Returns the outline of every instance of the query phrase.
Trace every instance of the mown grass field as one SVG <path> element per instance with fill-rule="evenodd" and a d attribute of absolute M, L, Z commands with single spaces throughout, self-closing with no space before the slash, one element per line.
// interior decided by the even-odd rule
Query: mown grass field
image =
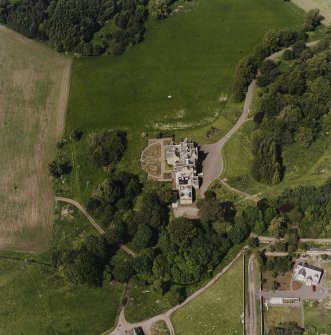
<path fill-rule="evenodd" d="M 147 142 L 141 135 L 145 131 L 152 137 L 159 130 L 175 131 L 178 137 L 187 135 L 200 142 L 212 142 L 230 128 L 241 111 L 241 104 L 237 105 L 220 101 L 227 96 L 231 102 L 232 79 L 235 67 L 239 59 L 251 52 L 269 29 L 280 29 L 286 27 L 299 27 L 302 22 L 302 12 L 290 3 L 276 0 L 234 0 L 230 2 L 225 0 L 201 0 L 193 1 L 193 5 L 184 5 L 185 9 L 162 21 L 150 20 L 147 25 L 147 31 L 144 42 L 128 51 L 120 57 L 110 57 L 106 56 L 76 59 L 74 63 L 70 98 L 68 112 L 67 135 L 74 127 L 87 133 L 93 130 L 104 128 L 119 128 L 127 131 L 129 141 L 128 150 L 119 168 L 135 172 L 139 171 L 139 159 L 141 151 Z M 79 179 L 80 187 L 84 189 L 86 181 L 93 172 L 82 164 Z M 207 140 L 205 136 L 209 126 L 214 123 L 221 130 L 214 139 Z M 171 99 L 166 98 L 171 95 Z"/>
<path fill-rule="evenodd" d="M 71 61 L 46 47 L 27 39 L 16 33 L 0 25 L 0 38 L 1 42 L 0 57 L 0 143 L 0 172 L 0 248 L 29 251 L 38 251 L 47 249 L 48 241 L 52 229 L 54 201 L 52 187 L 48 172 L 47 165 L 55 154 L 55 140 L 62 135 L 65 127 L 65 116 L 69 86 L 70 71 Z"/>
<path fill-rule="evenodd" d="M 220 334 L 220 330 L 225 334 L 240 334 L 242 331 L 241 315 L 243 310 L 242 301 L 243 264 L 241 259 L 234 264 L 217 282 L 203 293 L 198 296 L 189 303 L 180 309 L 172 316 L 172 321 L 177 335 L 206 334 Z"/>
<path fill-rule="evenodd" d="M 123 289 L 123 285 L 112 285 L 101 288 L 90 288 L 83 286 L 71 286 L 65 283 L 54 268 L 48 266 L 0 258 L 0 294 L 1 298 L 0 311 L 0 333 L 10 335 L 24 334 L 28 335 L 43 334 L 84 334 L 88 335 L 99 334 L 113 327 L 118 311 Z"/>

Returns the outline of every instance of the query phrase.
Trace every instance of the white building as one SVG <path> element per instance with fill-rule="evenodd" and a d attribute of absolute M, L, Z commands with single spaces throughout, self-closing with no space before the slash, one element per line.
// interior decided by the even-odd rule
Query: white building
<path fill-rule="evenodd" d="M 301 262 L 299 263 L 298 263 L 294 270 L 293 274 L 293 278 L 299 281 L 305 282 L 304 283 L 309 286 L 319 284 L 319 283 L 323 274 L 323 270 L 319 268 L 312 266 L 302 262 Z"/>
<path fill-rule="evenodd" d="M 179 144 L 172 143 L 166 146 L 166 157 L 168 165 L 173 166 L 173 170 L 176 187 L 179 195 L 179 199 L 181 204 L 191 204 L 193 201 L 193 189 L 199 189 L 199 178 L 197 174 L 198 150 L 197 146 L 190 140 L 186 139 Z"/>

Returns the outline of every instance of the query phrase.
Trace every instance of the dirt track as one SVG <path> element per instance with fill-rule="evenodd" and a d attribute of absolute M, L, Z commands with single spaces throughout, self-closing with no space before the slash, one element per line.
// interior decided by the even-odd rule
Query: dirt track
<path fill-rule="evenodd" d="M 248 89 L 242 114 L 241 115 L 234 126 L 230 129 L 228 133 L 216 143 L 212 144 L 203 145 L 201 149 L 202 152 L 207 155 L 205 160 L 203 162 L 203 182 L 200 189 L 200 194 L 203 196 L 212 182 L 216 180 L 222 173 L 224 167 L 224 163 L 222 154 L 222 150 L 225 144 L 237 131 L 243 124 L 247 119 L 249 112 L 249 108 L 252 100 L 255 84 L 255 80 L 253 80 Z"/>
<path fill-rule="evenodd" d="M 105 232 L 96 222 L 87 212 L 83 206 L 78 203 L 78 202 L 72 199 L 61 197 L 55 197 L 55 200 L 58 201 L 68 203 L 74 206 L 82 212 L 86 217 L 89 221 L 99 233 L 101 235 L 105 235 Z M 133 251 L 126 246 L 125 245 L 121 245 L 120 248 L 125 252 L 130 255 L 130 256 L 135 257 L 136 255 Z"/>

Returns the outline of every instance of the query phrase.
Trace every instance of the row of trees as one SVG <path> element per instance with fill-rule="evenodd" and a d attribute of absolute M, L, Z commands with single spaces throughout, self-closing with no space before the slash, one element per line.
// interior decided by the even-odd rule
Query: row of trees
<path fill-rule="evenodd" d="M 272 134 L 266 132 L 260 131 L 255 131 L 252 141 L 252 149 L 254 160 L 253 159 L 252 173 L 255 179 L 261 182 L 276 184 L 281 181 L 284 173 L 284 169 L 282 161 L 281 152 L 281 148 L 279 144 L 274 140 Z"/>
<path fill-rule="evenodd" d="M 256 76 L 259 68 L 265 58 L 284 47 L 288 47 L 299 40 L 308 38 L 304 32 L 299 33 L 288 29 L 277 32 L 273 30 L 266 33 L 261 44 L 257 45 L 253 54 L 241 59 L 236 69 L 234 77 L 233 94 L 234 99 L 236 102 L 240 102 L 244 100 L 247 90 L 249 85 Z"/>
<path fill-rule="evenodd" d="M 268 335 L 302 335 L 305 333 L 303 328 L 302 328 L 295 322 L 291 321 L 291 322 L 282 323 L 281 325 L 274 327 L 273 327 L 269 330 Z"/>
<path fill-rule="evenodd" d="M 100 237 L 90 237 L 77 250 L 53 250 L 53 262 L 70 282 L 77 284 L 86 284 L 92 286 L 101 286 L 104 281 L 116 280 L 122 282 L 126 282 L 133 278 L 138 282 L 150 285 L 156 293 L 162 294 L 173 304 L 177 304 L 186 298 L 185 285 L 195 283 L 210 275 L 231 247 L 245 240 L 250 232 L 263 233 L 268 229 L 270 235 L 277 237 L 285 237 L 287 242 L 282 242 L 276 249 L 293 251 L 298 247 L 299 237 L 312 236 L 312 231 L 316 231 L 315 236 L 328 236 L 320 232 L 324 227 L 327 233 L 331 217 L 331 185 L 318 188 L 300 188 L 286 192 L 274 199 L 259 201 L 256 206 L 249 206 L 237 211 L 233 204 L 217 201 L 213 194 L 208 193 L 208 198 L 198 205 L 203 211 L 206 207 L 213 213 L 209 216 L 203 214 L 201 221 L 182 218 L 170 220 L 168 204 L 160 199 L 164 193 L 153 192 L 144 194 L 140 208 L 134 212 L 130 209 L 117 211 L 121 214 L 111 220 L 111 226 L 116 225 L 126 232 L 121 235 L 115 235 L 113 228 L 107 231 L 107 239 Z M 292 266 L 291 257 L 278 257 L 266 258 L 263 253 L 258 253 L 258 260 L 263 268 L 276 274 L 288 272 Z M 129 257 L 122 262 L 114 262 L 113 257 L 118 247 L 118 243 L 130 243 L 139 252 L 136 258 Z M 257 242 L 254 238 L 250 243 Z M 302 230 L 305 226 L 309 230 Z"/>
<path fill-rule="evenodd" d="M 331 236 L 331 229 L 330 225 L 331 215 L 331 183 L 320 187 L 301 187 L 294 189 L 284 191 L 280 196 L 273 198 L 260 200 L 256 206 L 247 206 L 241 212 L 236 214 L 236 221 L 240 220 L 250 225 L 251 229 L 255 234 L 260 235 L 267 234 L 274 237 L 285 239 L 271 247 L 271 251 L 279 251 L 283 252 L 287 251 L 291 253 L 295 252 L 298 248 L 302 249 L 306 248 L 305 244 L 300 242 L 300 238 L 310 237 L 311 238 L 327 238 Z M 266 258 L 262 257 L 260 265 L 266 265 Z"/>
<path fill-rule="evenodd" d="M 88 56 L 101 54 L 111 45 L 114 54 L 121 54 L 129 44 L 133 45 L 142 41 L 145 30 L 144 23 L 147 18 L 146 0 L 99 0 L 95 1 L 85 0 L 20 0 L 14 1 L 4 0 L 0 2 L 0 22 L 6 24 L 13 29 L 28 37 L 44 41 L 48 41 L 50 45 L 60 51 L 67 51 L 76 52 Z M 103 41 L 97 43 L 93 42 L 94 35 L 107 21 L 112 19 L 115 21 L 116 28 L 113 34 L 105 35 Z"/>
<path fill-rule="evenodd" d="M 309 237 L 313 238 L 330 237 L 331 203 L 331 184 L 327 184 L 320 187 L 300 187 L 295 189 L 283 191 L 284 193 L 272 201 L 270 205 L 277 210 L 278 215 L 281 217 L 283 222 L 276 227 L 274 233 L 277 233 L 279 237 L 286 236 L 294 226 L 296 228 L 300 237 Z"/>
<path fill-rule="evenodd" d="M 307 237 L 314 238 L 324 238 L 331 237 L 331 229 L 330 225 L 331 215 L 331 184 L 329 183 L 319 187 L 300 187 L 290 190 L 286 190 L 280 195 L 274 198 L 260 200 L 256 205 L 249 205 L 236 213 L 234 218 L 236 224 L 244 225 L 257 235 L 267 234 L 277 238 L 285 238 L 286 244 L 280 244 L 275 246 L 275 251 L 287 251 L 294 252 L 298 247 L 303 248 L 305 247 L 299 243 L 299 238 L 303 238 Z"/>
<path fill-rule="evenodd" d="M 261 44 L 257 45 L 253 54 L 241 59 L 238 65 L 234 77 L 233 94 L 235 102 L 240 102 L 244 100 L 248 87 L 251 82 L 256 76 L 259 68 L 264 59 L 280 49 L 289 47 L 298 41 L 307 41 L 307 36 L 306 32 L 314 30 L 319 26 L 324 18 L 320 15 L 319 10 L 315 9 L 310 11 L 305 15 L 304 22 L 304 27 L 302 31 L 298 32 L 287 29 L 277 32 L 273 30 L 266 33 Z"/>

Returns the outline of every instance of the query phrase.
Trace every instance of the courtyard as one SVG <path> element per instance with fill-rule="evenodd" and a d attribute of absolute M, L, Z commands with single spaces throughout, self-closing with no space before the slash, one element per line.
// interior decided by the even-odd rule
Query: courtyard
<path fill-rule="evenodd" d="M 172 167 L 167 164 L 165 153 L 166 151 L 166 146 L 172 142 L 172 138 L 163 138 L 161 139 L 151 139 L 148 141 L 148 145 L 144 150 L 141 155 L 141 159 L 140 160 L 142 168 L 148 175 L 148 179 L 152 180 L 156 180 L 162 182 L 172 182 Z"/>

